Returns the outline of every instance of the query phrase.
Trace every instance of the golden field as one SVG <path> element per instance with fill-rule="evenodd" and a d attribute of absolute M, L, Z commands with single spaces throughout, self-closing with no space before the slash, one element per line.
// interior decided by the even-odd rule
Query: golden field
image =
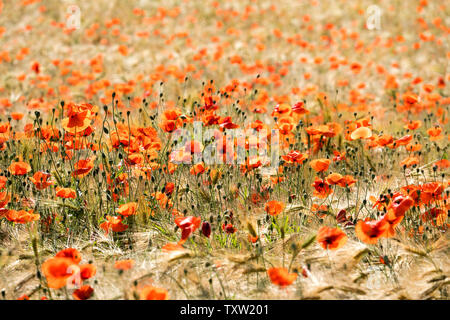
<path fill-rule="evenodd" d="M 0 0 L 0 299 L 448 299 L 449 273 L 449 209 L 450 1 L 394 1 L 244 0 L 116 1 Z M 241 139 L 235 135 L 245 130 L 251 133 Z M 196 134 L 197 125 L 204 134 Z"/>

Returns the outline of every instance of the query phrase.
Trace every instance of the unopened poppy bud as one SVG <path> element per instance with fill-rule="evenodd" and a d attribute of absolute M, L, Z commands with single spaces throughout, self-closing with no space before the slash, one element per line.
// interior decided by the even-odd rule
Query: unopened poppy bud
<path fill-rule="evenodd" d="M 208 238 L 210 237 L 211 231 L 211 227 L 210 223 L 205 221 L 205 222 L 202 223 L 202 234 Z"/>
<path fill-rule="evenodd" d="M 255 229 L 253 225 L 251 224 L 253 223 L 247 222 L 247 228 L 249 232 L 252 237 L 257 237 L 257 234 Z"/>

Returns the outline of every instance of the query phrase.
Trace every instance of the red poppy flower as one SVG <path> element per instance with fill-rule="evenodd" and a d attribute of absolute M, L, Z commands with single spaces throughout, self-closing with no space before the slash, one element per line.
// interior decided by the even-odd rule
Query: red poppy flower
<path fill-rule="evenodd" d="M 72 176 L 77 178 L 81 178 L 85 176 L 93 169 L 94 165 L 93 159 L 88 158 L 88 159 L 79 160 L 75 165 L 74 167 L 74 171 L 72 172 Z"/>
<path fill-rule="evenodd" d="M 404 216 L 407 210 L 409 210 L 414 203 L 413 199 L 407 196 L 406 197 L 400 194 L 396 194 L 391 201 L 387 208 L 387 211 L 393 211 L 396 217 Z"/>
<path fill-rule="evenodd" d="M 288 163 L 292 163 L 301 164 L 308 158 L 307 154 L 303 154 L 298 151 L 294 150 L 295 151 L 291 151 L 286 155 L 282 156 L 283 159 Z"/>
<path fill-rule="evenodd" d="M 333 192 L 329 185 L 326 181 L 316 177 L 314 182 L 312 185 L 314 188 L 313 195 L 319 198 L 325 199 L 323 198 L 325 198 Z"/>
<path fill-rule="evenodd" d="M 232 234 L 236 232 L 238 230 L 230 223 L 223 223 L 222 226 L 222 230 L 229 234 Z"/>
<path fill-rule="evenodd" d="M 75 290 L 72 294 L 75 300 L 85 300 L 89 299 L 92 295 L 94 290 L 91 286 L 87 285 L 85 285 Z"/>
<path fill-rule="evenodd" d="M 324 226 L 319 229 L 317 236 L 317 240 L 320 245 L 325 249 L 329 249 L 334 250 L 341 248 L 347 241 L 347 236 L 341 229 L 337 228 L 332 228 Z"/>
<path fill-rule="evenodd" d="M 165 187 L 164 190 L 165 193 L 170 196 L 172 193 L 175 187 L 175 184 L 171 182 L 168 182 Z"/>
<path fill-rule="evenodd" d="M 297 103 L 292 107 L 292 111 L 295 113 L 300 114 L 306 114 L 310 112 L 305 108 L 304 104 L 305 103 L 301 101 Z"/>
<path fill-rule="evenodd" d="M 83 281 L 92 277 L 96 274 L 96 268 L 94 265 L 90 264 L 79 265 L 80 269 L 80 276 Z"/>

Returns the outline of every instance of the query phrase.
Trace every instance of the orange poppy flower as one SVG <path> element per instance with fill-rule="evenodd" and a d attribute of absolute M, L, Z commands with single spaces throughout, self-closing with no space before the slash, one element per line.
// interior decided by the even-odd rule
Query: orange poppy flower
<path fill-rule="evenodd" d="M 171 208 L 173 205 L 172 201 L 168 198 L 166 194 L 158 191 L 159 192 L 153 193 L 152 192 L 151 197 L 155 199 L 161 208 Z"/>
<path fill-rule="evenodd" d="M 14 175 L 24 175 L 31 171 L 31 166 L 27 163 L 20 161 L 16 162 L 12 162 L 8 169 L 11 174 Z"/>
<path fill-rule="evenodd" d="M 327 170 L 331 162 L 331 160 L 329 159 L 315 159 L 317 160 L 313 160 L 310 162 L 310 166 L 317 172 L 323 172 Z"/>
<path fill-rule="evenodd" d="M 132 268 L 133 268 L 134 264 L 134 260 L 130 259 L 128 260 L 120 260 L 115 262 L 114 264 L 114 268 L 120 270 L 128 270 Z"/>
<path fill-rule="evenodd" d="M 382 136 L 378 136 L 375 141 L 377 144 L 377 145 L 381 147 L 389 145 L 393 143 L 394 141 L 393 137 L 390 135 L 380 135 Z"/>
<path fill-rule="evenodd" d="M 310 112 L 305 108 L 303 100 L 297 103 L 292 107 L 292 112 L 296 113 L 297 114 L 304 115 L 302 114 L 307 114 Z"/>
<path fill-rule="evenodd" d="M 54 127 L 50 126 L 42 126 L 40 129 L 40 138 L 45 140 L 49 142 L 51 141 L 55 141 L 59 140 L 60 136 L 60 133 L 58 129 Z"/>
<path fill-rule="evenodd" d="M 55 182 L 48 179 L 52 176 L 48 173 L 39 171 L 33 175 L 33 177 L 28 178 L 31 180 L 38 190 L 41 190 L 46 188 L 49 186 L 55 184 L 53 183 Z"/>
<path fill-rule="evenodd" d="M 325 249 L 329 249 L 334 250 L 341 248 L 347 241 L 348 237 L 341 229 L 337 228 L 332 228 L 324 226 L 319 229 L 317 236 L 317 240 L 320 245 Z"/>
<path fill-rule="evenodd" d="M 405 129 L 414 130 L 415 130 L 421 127 L 422 126 L 422 122 L 419 120 L 412 121 L 412 120 L 408 122 L 404 127 Z"/>
<path fill-rule="evenodd" d="M 24 114 L 19 112 L 13 112 L 12 111 L 11 116 L 14 120 L 19 121 L 24 117 Z"/>
<path fill-rule="evenodd" d="M 159 288 L 151 286 L 145 286 L 140 292 L 140 300 L 168 300 L 168 292 L 167 290 L 163 288 Z"/>
<path fill-rule="evenodd" d="M 8 180 L 5 176 L 0 176 L 0 190 L 5 188 L 6 186 L 6 184 Z"/>
<path fill-rule="evenodd" d="M 114 232 L 122 232 L 128 229 L 128 225 L 126 225 L 122 224 L 122 218 L 120 217 L 114 217 L 107 215 L 106 217 L 107 221 L 100 224 L 100 228 L 104 230 L 107 235 L 111 229 Z"/>
<path fill-rule="evenodd" d="M 402 167 L 404 166 L 408 167 L 419 164 L 420 162 L 419 157 L 409 156 L 400 163 L 400 164 Z"/>
<path fill-rule="evenodd" d="M 0 208 L 4 208 L 9 202 L 11 198 L 10 194 L 5 191 L 4 192 L 0 192 Z"/>
<path fill-rule="evenodd" d="M 372 132 L 370 128 L 366 127 L 359 127 L 352 132 L 350 136 L 352 140 L 365 139 L 367 139 L 371 137 L 372 136 Z"/>
<path fill-rule="evenodd" d="M 77 178 L 81 178 L 85 176 L 92 170 L 94 166 L 94 162 L 93 159 L 88 158 L 88 159 L 79 160 L 74 166 L 74 171 L 72 172 L 72 176 Z"/>
<path fill-rule="evenodd" d="M 222 176 L 222 172 L 216 169 L 212 169 L 210 172 L 210 178 L 212 183 L 215 184 Z"/>
<path fill-rule="evenodd" d="M 441 136 L 442 128 L 438 126 L 435 127 L 431 128 L 427 130 L 427 133 L 430 137 L 430 141 L 437 141 L 443 138 L 442 134 Z"/>
<path fill-rule="evenodd" d="M 85 285 L 75 290 L 72 294 L 75 300 L 85 300 L 89 299 L 92 295 L 94 290 L 91 286 L 87 285 Z"/>
<path fill-rule="evenodd" d="M 307 154 L 303 154 L 296 150 L 292 151 L 291 151 L 286 155 L 282 156 L 283 159 L 288 163 L 292 163 L 301 164 L 308 158 Z"/>
<path fill-rule="evenodd" d="M 195 230 L 199 228 L 201 223 L 201 218 L 199 217 L 190 216 L 186 217 L 176 217 L 175 219 L 175 223 L 182 231 L 182 236 L 180 242 L 179 240 L 179 244 L 183 244 L 187 239 Z"/>
<path fill-rule="evenodd" d="M 39 220 L 40 216 L 39 214 L 35 214 L 34 215 L 33 210 L 28 211 L 22 210 L 18 211 L 14 210 L 8 210 L 6 214 L 5 215 L 6 219 L 12 222 L 23 224 Z"/>
<path fill-rule="evenodd" d="M 169 133 L 174 131 L 181 126 L 183 122 L 181 118 L 180 119 L 181 114 L 181 111 L 177 109 L 169 109 L 164 112 L 162 116 L 162 120 L 160 124 L 161 129 Z"/>
<path fill-rule="evenodd" d="M 422 149 L 422 145 L 417 143 L 415 144 L 411 144 L 411 143 L 407 145 L 406 144 L 405 149 L 410 152 L 420 151 Z"/>
<path fill-rule="evenodd" d="M 175 187 L 175 184 L 171 182 L 168 182 L 165 186 L 164 191 L 166 194 L 170 196 L 172 193 Z"/>
<path fill-rule="evenodd" d="M 381 219 L 379 220 L 365 221 L 361 220 L 356 224 L 355 229 L 356 236 L 362 241 L 368 244 L 373 244 L 377 243 L 378 239 L 384 236 L 390 225 L 385 220 Z"/>
<path fill-rule="evenodd" d="M 403 215 L 397 216 L 396 215 L 394 211 L 388 211 L 390 212 L 386 213 L 382 219 L 388 224 L 388 228 L 383 236 L 387 238 L 394 237 L 395 235 L 395 230 L 396 226 L 400 224 L 404 217 Z"/>
<path fill-rule="evenodd" d="M 450 161 L 446 159 L 442 159 L 442 160 L 437 161 L 434 163 L 437 168 L 441 170 L 444 169 L 446 169 L 450 167 Z"/>
<path fill-rule="evenodd" d="M 267 270 L 268 275 L 272 283 L 281 287 L 285 287 L 292 284 L 297 278 L 298 275 L 295 273 L 289 273 L 287 269 L 285 268 L 275 268 L 275 267 Z"/>
<path fill-rule="evenodd" d="M 354 185 L 357 181 L 358 180 L 354 179 L 351 175 L 346 175 L 342 177 L 342 178 L 338 183 L 339 186 L 344 188 L 346 187 L 350 187 Z"/>
<path fill-rule="evenodd" d="M 60 258 L 67 258 L 71 259 L 74 264 L 78 264 L 81 260 L 81 255 L 79 251 L 73 248 L 69 248 L 59 251 L 55 256 L 55 257 Z"/>
<path fill-rule="evenodd" d="M 6 133 L 10 130 L 11 126 L 9 122 L 5 123 L 0 123 L 0 133 Z"/>
<path fill-rule="evenodd" d="M 203 163 L 197 163 L 199 164 L 195 164 L 190 170 L 190 173 L 193 175 L 199 175 L 206 171 L 206 169 Z"/>
<path fill-rule="evenodd" d="M 410 197 L 414 200 L 415 205 L 427 205 L 434 201 L 441 199 L 441 195 L 444 190 L 444 186 L 440 183 L 436 182 L 429 182 L 431 183 L 426 183 L 420 186 L 411 185 L 405 186 L 401 188 L 402 192 Z"/>
<path fill-rule="evenodd" d="M 76 194 L 75 190 L 74 190 L 70 188 L 64 188 L 56 187 L 56 196 L 62 198 L 70 198 L 74 199 L 76 198 Z"/>
<path fill-rule="evenodd" d="M 161 248 L 163 250 L 161 251 L 168 252 L 177 251 L 181 251 L 186 250 L 178 243 L 169 243 L 165 245 Z"/>
<path fill-rule="evenodd" d="M 331 185 L 335 185 L 340 183 L 343 178 L 343 176 L 338 173 L 330 173 L 326 178 L 327 183 Z"/>
<path fill-rule="evenodd" d="M 118 209 L 116 209 L 116 212 L 121 215 L 125 217 L 126 217 L 137 214 L 136 213 L 137 203 L 135 202 L 131 202 L 124 204 L 120 205 Z"/>
<path fill-rule="evenodd" d="M 42 265 L 42 271 L 47 281 L 48 286 L 53 289 L 59 289 L 67 285 L 68 280 L 74 271 L 70 266 L 74 265 L 73 260 L 69 258 L 58 257 L 56 258 L 51 258 L 45 261 Z"/>
<path fill-rule="evenodd" d="M 326 205 L 319 205 L 315 203 L 313 203 L 310 209 L 312 213 L 315 213 L 318 218 L 322 219 L 327 216 L 327 215 L 329 212 L 328 206 Z"/>
<path fill-rule="evenodd" d="M 121 45 L 118 47 L 118 51 L 124 56 L 128 55 L 128 51 L 129 51 L 127 46 L 123 45 Z"/>
<path fill-rule="evenodd" d="M 70 104 L 65 108 L 68 110 L 67 117 L 62 119 L 61 124 L 65 131 L 73 135 L 78 134 L 82 134 L 84 130 L 90 126 L 92 114 L 98 107 L 87 104 L 79 104 L 81 105 L 74 104 Z"/>
<path fill-rule="evenodd" d="M 406 104 L 414 104 L 418 102 L 419 100 L 419 96 L 413 93 L 409 92 L 404 94 L 403 94 L 402 98 Z"/>
<path fill-rule="evenodd" d="M 333 160 L 334 162 L 343 161 L 341 160 L 346 160 L 345 152 L 342 152 L 342 153 L 336 150 L 334 151 L 333 152 L 333 156 L 334 154 Z"/>
<path fill-rule="evenodd" d="M 333 137 L 337 134 L 336 133 L 333 127 L 329 125 L 319 125 L 317 126 L 311 126 L 305 129 L 305 130 L 308 134 L 312 136 L 316 135 L 328 137 Z"/>
<path fill-rule="evenodd" d="M 284 210 L 285 206 L 286 205 L 282 202 L 278 201 L 273 200 L 275 201 L 270 201 L 266 203 L 264 208 L 268 215 L 275 216 L 279 214 Z"/>

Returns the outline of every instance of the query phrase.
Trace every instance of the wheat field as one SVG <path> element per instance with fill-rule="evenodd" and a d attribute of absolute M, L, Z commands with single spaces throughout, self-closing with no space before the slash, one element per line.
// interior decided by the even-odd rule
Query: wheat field
<path fill-rule="evenodd" d="M 0 0 L 0 299 L 75 299 L 79 300 L 158 299 L 392 299 L 447 299 L 450 272 L 448 218 L 449 205 L 450 1 L 241 0 L 120 1 Z"/>

